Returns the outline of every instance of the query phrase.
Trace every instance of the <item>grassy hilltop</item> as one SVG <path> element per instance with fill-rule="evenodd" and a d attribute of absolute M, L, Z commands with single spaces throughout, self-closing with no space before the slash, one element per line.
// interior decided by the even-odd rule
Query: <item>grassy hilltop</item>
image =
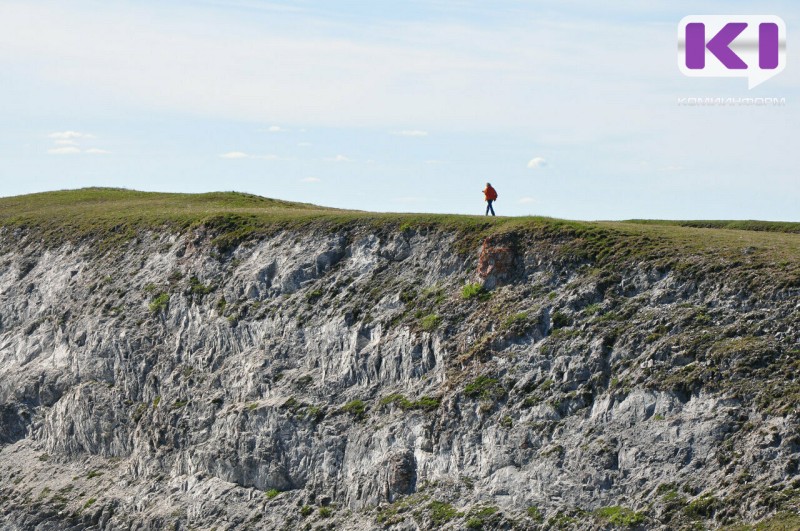
<path fill-rule="evenodd" d="M 200 228 L 207 230 L 220 250 L 225 251 L 244 241 L 269 235 L 281 230 L 346 230 L 359 228 L 377 230 L 441 230 L 458 232 L 460 239 L 459 252 L 474 252 L 484 237 L 515 233 L 530 241 L 538 239 L 569 241 L 562 249 L 568 258 L 594 262 L 598 265 L 647 260 L 661 266 L 686 268 L 702 262 L 716 270 L 744 265 L 751 271 L 769 269 L 792 286 L 800 282 L 800 223 L 752 221 L 670 221 L 646 220 L 583 222 L 531 216 L 489 218 L 485 216 L 379 213 L 328 208 L 310 204 L 277 200 L 244 193 L 222 192 L 199 194 L 158 193 L 108 188 L 88 188 L 0 198 L 0 228 L 21 229 L 23 236 L 33 237 L 49 246 L 63 243 L 90 240 L 105 249 L 133 240 L 141 231 L 170 231 L 179 233 Z"/>

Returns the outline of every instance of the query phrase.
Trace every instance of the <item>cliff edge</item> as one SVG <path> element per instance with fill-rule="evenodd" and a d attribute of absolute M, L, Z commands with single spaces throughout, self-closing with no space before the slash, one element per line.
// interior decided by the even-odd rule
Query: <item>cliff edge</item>
<path fill-rule="evenodd" d="M 351 212 L 232 193 L 188 195 L 91 189 L 0 199 L 0 527 L 13 530 L 145 529 L 752 529 L 800 528 L 800 382 L 800 224 L 701 222 L 573 222 L 543 218 L 496 218 Z"/>

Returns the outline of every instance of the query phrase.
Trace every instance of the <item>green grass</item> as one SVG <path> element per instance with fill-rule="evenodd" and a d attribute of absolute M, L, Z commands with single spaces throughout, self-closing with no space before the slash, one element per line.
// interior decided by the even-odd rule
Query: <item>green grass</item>
<path fill-rule="evenodd" d="M 330 232 L 357 229 L 388 229 L 396 231 L 445 231 L 455 235 L 454 252 L 475 255 L 485 237 L 512 235 L 521 243 L 549 247 L 555 259 L 584 263 L 591 262 L 598 271 L 614 271 L 620 266 L 646 261 L 660 270 L 695 276 L 724 274 L 749 279 L 749 291 L 755 291 L 761 286 L 800 287 L 800 223 L 748 221 L 668 221 L 634 220 L 626 222 L 581 222 L 539 217 L 499 217 L 488 220 L 483 216 L 376 213 L 340 210 L 234 192 L 198 194 L 167 194 L 103 188 L 89 188 L 28 195 L 0 199 L 0 227 L 23 230 L 19 238 L 32 237 L 48 246 L 91 240 L 94 253 L 122 249 L 149 230 L 157 235 L 198 230 L 221 252 L 229 251 L 242 242 L 287 230 L 323 229 Z M 4 245 L 19 245 L 13 238 Z"/>
<path fill-rule="evenodd" d="M 690 502 L 685 508 L 684 511 L 689 517 L 697 519 L 702 518 L 707 518 L 713 515 L 719 505 L 719 500 L 711 494 L 705 494 Z"/>
<path fill-rule="evenodd" d="M 380 400 L 380 405 L 385 406 L 391 404 L 397 405 L 399 407 L 404 410 L 417 410 L 432 411 L 439 408 L 440 403 L 440 399 L 428 396 L 424 396 L 415 401 L 411 401 L 401 394 L 393 394 L 385 397 Z"/>
<path fill-rule="evenodd" d="M 478 283 L 473 283 L 463 286 L 461 294 L 463 299 L 469 300 L 471 299 L 475 299 L 484 301 L 489 299 L 491 294 L 486 290 L 482 284 Z"/>
<path fill-rule="evenodd" d="M 152 299 L 149 305 L 150 313 L 156 314 L 166 309 L 170 299 L 170 294 L 163 292 L 161 292 Z"/>
<path fill-rule="evenodd" d="M 420 322 L 421 326 L 424 331 L 430 332 L 434 330 L 439 327 L 442 322 L 442 318 L 435 314 L 430 314 L 423 317 Z"/>
<path fill-rule="evenodd" d="M 481 530 L 490 518 L 500 510 L 496 507 L 492 506 L 480 507 L 472 509 L 467 516 L 467 520 L 465 524 L 467 529 Z"/>
<path fill-rule="evenodd" d="M 796 222 L 773 222 L 750 220 L 693 220 L 677 221 L 655 220 L 645 220 L 636 219 L 627 221 L 631 223 L 657 225 L 666 225 L 696 228 L 705 228 L 754 231 L 773 232 L 780 232 L 800 234 L 800 223 Z"/>
<path fill-rule="evenodd" d="M 602 508 L 595 511 L 595 514 L 602 519 L 615 526 L 626 527 L 635 527 L 645 523 L 645 516 L 641 513 L 636 512 L 628 508 L 616 506 Z"/>
<path fill-rule="evenodd" d="M 210 285 L 204 285 L 197 277 L 193 276 L 189 280 L 190 286 L 190 293 L 198 298 L 202 298 L 203 296 L 213 292 L 216 288 Z"/>
<path fill-rule="evenodd" d="M 552 319 L 552 326 L 554 330 L 569 326 L 573 323 L 572 318 L 566 314 L 558 311 L 553 314 Z"/>
<path fill-rule="evenodd" d="M 267 221 L 273 221 L 277 218 L 293 218 L 337 211 L 308 204 L 276 200 L 243 193 L 172 194 L 143 192 L 121 189 L 99 188 L 88 188 L 27 195 L 0 199 L 0 225 L 35 228 L 43 232 L 47 240 L 58 241 L 95 236 L 114 241 L 129 240 L 138 230 L 160 228 L 181 232 L 194 225 L 214 226 L 232 235 L 231 242 L 236 238 L 236 231 L 241 236 Z"/>
<path fill-rule="evenodd" d="M 544 520 L 544 516 L 540 509 L 535 506 L 529 506 L 527 509 L 527 513 L 528 517 L 532 519 L 536 523 L 542 523 Z"/>
<path fill-rule="evenodd" d="M 505 319 L 502 325 L 502 329 L 508 329 L 513 327 L 517 325 L 526 323 L 528 319 L 528 312 L 520 312 L 509 316 Z"/>
<path fill-rule="evenodd" d="M 357 399 L 349 402 L 344 406 L 342 407 L 342 411 L 348 413 L 352 415 L 356 418 L 360 420 L 366 417 L 366 404 L 361 400 Z"/>
<path fill-rule="evenodd" d="M 499 399 L 505 396 L 506 392 L 504 388 L 498 379 L 493 378 L 483 375 L 473 380 L 464 387 L 464 394 L 470 398 L 479 398 L 487 401 Z"/>
<path fill-rule="evenodd" d="M 432 501 L 428 507 L 430 514 L 431 522 L 437 526 L 442 526 L 456 517 L 458 513 L 452 505 L 448 503 L 437 501 Z"/>
<path fill-rule="evenodd" d="M 723 528 L 724 531 L 790 531 L 800 529 L 800 515 L 794 512 L 784 511 L 763 520 L 755 524 L 741 524 Z"/>

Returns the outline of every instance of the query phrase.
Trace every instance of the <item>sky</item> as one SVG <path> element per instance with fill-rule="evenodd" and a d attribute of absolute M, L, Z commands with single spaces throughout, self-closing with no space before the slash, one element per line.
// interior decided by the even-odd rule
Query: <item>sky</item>
<path fill-rule="evenodd" d="M 270 197 L 359 210 L 483 214 L 483 187 L 488 180 L 498 189 L 497 215 L 542 215 L 573 219 L 752 219 L 800 221 L 800 150 L 795 146 L 800 126 L 800 70 L 793 51 L 793 29 L 800 26 L 800 5 L 795 1 L 615 1 L 611 6 L 588 0 L 395 0 L 135 0 L 1 0 L 0 5 L 0 196 L 94 186 L 191 193 L 234 190 Z M 786 70 L 750 91 L 746 78 L 688 78 L 678 70 L 678 23 L 689 14 L 779 15 L 787 24 Z M 786 98 L 783 105 L 686 105 L 686 98 Z"/>

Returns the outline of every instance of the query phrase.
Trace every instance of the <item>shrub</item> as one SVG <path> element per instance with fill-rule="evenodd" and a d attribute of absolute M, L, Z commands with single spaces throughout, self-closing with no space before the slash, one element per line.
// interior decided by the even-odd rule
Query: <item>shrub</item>
<path fill-rule="evenodd" d="M 399 296 L 399 300 L 405 304 L 410 304 L 415 300 L 417 296 L 417 292 L 412 288 L 406 288 L 401 291 Z"/>
<path fill-rule="evenodd" d="M 486 290 L 482 284 L 478 283 L 473 283 L 463 286 L 461 294 L 463 299 L 469 300 L 472 299 L 477 299 L 483 301 L 488 299 L 491 294 Z"/>
<path fill-rule="evenodd" d="M 304 506 L 300 508 L 300 513 L 303 517 L 307 517 L 308 516 L 313 512 L 313 508 L 307 505 L 304 505 Z"/>
<path fill-rule="evenodd" d="M 440 399 L 433 397 L 428 396 L 424 396 L 413 402 L 412 407 L 414 409 L 421 409 L 427 411 L 431 411 L 437 409 L 440 405 Z"/>
<path fill-rule="evenodd" d="M 563 312 L 558 311 L 553 314 L 552 323 L 553 329 L 563 328 L 572 324 L 572 318 Z"/>
<path fill-rule="evenodd" d="M 615 526 L 621 526 L 634 527 L 643 524 L 645 520 L 644 515 L 628 508 L 617 506 L 612 506 L 599 509 L 595 512 L 597 516 L 605 520 L 609 523 Z"/>
<path fill-rule="evenodd" d="M 442 526 L 457 516 L 457 512 L 451 504 L 437 501 L 434 501 L 429 504 L 428 508 L 430 511 L 430 515 L 432 523 L 437 526 Z"/>
<path fill-rule="evenodd" d="M 361 400 L 357 399 L 348 402 L 341 410 L 352 415 L 356 418 L 360 420 L 364 418 L 366 413 L 366 404 Z"/>
<path fill-rule="evenodd" d="M 305 412 L 306 418 L 310 419 L 315 422 L 319 422 L 324 418 L 325 414 L 324 410 L 317 406 L 308 406 Z"/>
<path fill-rule="evenodd" d="M 385 405 L 394 404 L 404 410 L 421 410 L 430 411 L 438 408 L 440 404 L 440 399 L 428 396 L 424 396 L 415 401 L 411 401 L 400 394 L 392 394 L 381 399 L 380 405 L 385 406 Z"/>
<path fill-rule="evenodd" d="M 277 489 L 273 488 L 274 489 L 267 490 L 265 494 L 268 499 L 273 499 L 279 495 L 280 493 L 281 492 Z"/>
<path fill-rule="evenodd" d="M 190 285 L 190 293 L 198 298 L 202 298 L 203 296 L 208 294 L 214 291 L 215 289 L 213 286 L 209 285 L 208 286 L 201 283 L 199 279 L 195 276 L 192 276 L 189 281 Z"/>
<path fill-rule="evenodd" d="M 521 312 L 509 316 L 504 322 L 502 326 L 506 329 L 510 328 L 518 324 L 522 324 L 526 322 L 528 318 L 528 312 Z"/>
<path fill-rule="evenodd" d="M 471 514 L 480 518 L 486 518 L 490 517 L 498 512 L 499 508 L 492 506 L 484 507 L 471 512 Z"/>
<path fill-rule="evenodd" d="M 712 320 L 711 316 L 704 312 L 700 310 L 694 317 L 694 323 L 698 325 L 702 326 L 710 324 Z"/>
<path fill-rule="evenodd" d="M 319 516 L 322 518 L 326 518 L 330 517 L 332 513 L 332 509 L 329 507 L 320 507 L 318 513 L 319 511 Z"/>
<path fill-rule="evenodd" d="M 424 331 L 430 332 L 438 328 L 442 321 L 441 317 L 435 314 L 430 314 L 421 318 L 421 326 Z"/>
<path fill-rule="evenodd" d="M 536 523 L 542 523 L 544 520 L 544 516 L 538 507 L 534 506 L 529 506 L 527 509 L 527 513 L 528 517 L 532 519 Z"/>
<path fill-rule="evenodd" d="M 507 393 L 498 379 L 483 375 L 478 377 L 465 386 L 464 393 L 468 398 L 479 398 L 483 400 L 493 400 L 501 398 Z"/>
<path fill-rule="evenodd" d="M 699 497 L 692 501 L 686 506 L 685 511 L 687 515 L 693 518 L 708 517 L 712 516 L 718 505 L 718 500 L 710 494 L 706 494 Z"/>
<path fill-rule="evenodd" d="M 479 530 L 483 528 L 483 523 L 484 523 L 482 519 L 475 517 L 471 517 L 473 518 L 469 518 L 466 522 L 466 528 L 469 529 L 477 529 Z"/>
<path fill-rule="evenodd" d="M 601 305 L 597 303 L 596 303 L 588 305 L 584 309 L 584 310 L 587 314 L 588 315 L 594 315 L 600 312 L 602 309 Z"/>
<path fill-rule="evenodd" d="M 161 292 L 153 298 L 150 303 L 149 306 L 150 311 L 155 314 L 160 312 L 166 308 L 168 304 L 170 297 L 168 293 L 164 292 Z"/>

